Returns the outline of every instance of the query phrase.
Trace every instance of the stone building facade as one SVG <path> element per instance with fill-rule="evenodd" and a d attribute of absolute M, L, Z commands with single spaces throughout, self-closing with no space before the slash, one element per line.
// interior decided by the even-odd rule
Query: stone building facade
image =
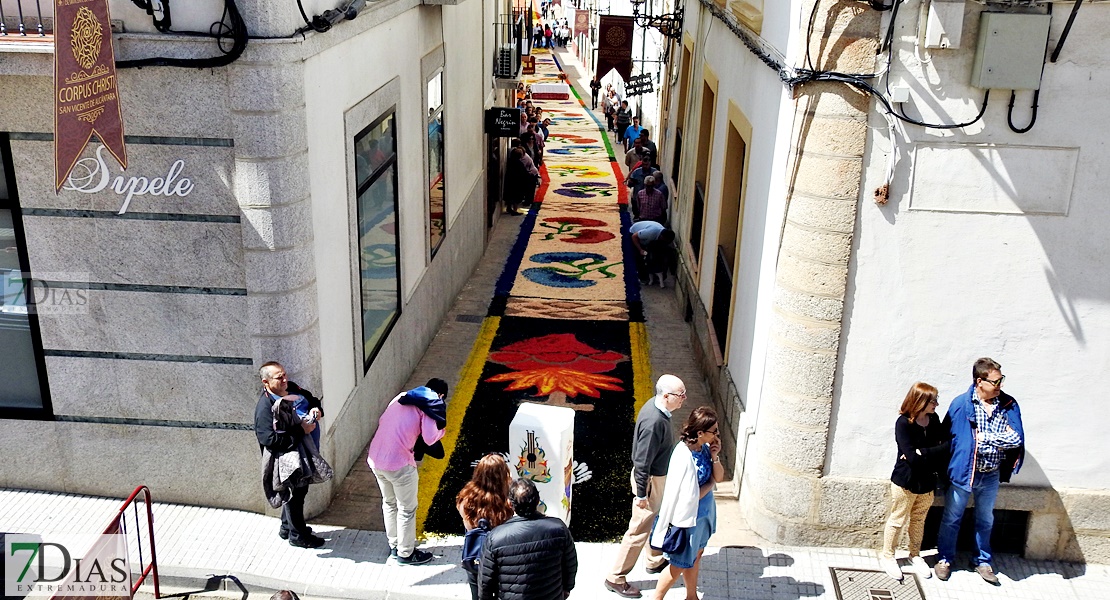
<path fill-rule="evenodd" d="M 118 78 L 130 160 L 126 172 L 93 140 L 60 194 L 52 190 L 52 41 L 12 36 L 0 40 L 0 224 L 6 281 L 30 274 L 39 293 L 31 310 L 6 288 L 4 376 L 9 388 L 0 392 L 5 428 L 0 447 L 9 459 L 0 469 L 0 485 L 119 497 L 146 483 L 160 501 L 260 510 L 265 505 L 257 483 L 258 447 L 251 429 L 259 388 L 257 368 L 268 359 L 283 362 L 291 378 L 324 398 L 323 454 L 335 466 L 336 480 L 313 488 L 308 510 L 319 511 L 364 448 L 385 405 L 410 374 L 482 253 L 498 199 L 487 194 L 487 148 L 499 146 L 482 132 L 482 109 L 512 101 L 492 78 L 496 16 L 510 11 L 508 3 L 483 0 L 453 2 L 304 0 L 308 17 L 352 5 L 354 19 L 308 28 L 295 3 L 237 0 L 249 38 L 245 51 L 225 66 L 120 68 Z M 159 32 L 148 14 L 127 0 L 110 0 L 117 62 L 156 57 L 196 59 L 222 55 L 215 39 Z M 223 1 L 171 2 L 174 30 L 204 31 L 225 18 Z M 47 306 L 68 290 L 81 297 L 76 306 Z M 16 0 L 2 0 L 9 20 Z"/>
<path fill-rule="evenodd" d="M 757 534 L 781 543 L 879 546 L 895 455 L 893 428 L 900 402 L 913 381 L 929 381 L 942 391 L 941 411 L 971 384 L 970 365 L 982 355 L 1002 363 L 1008 391 L 1020 401 L 1029 442 L 1026 465 L 997 501 L 1015 548 L 1030 557 L 1110 562 L 1110 488 L 1100 408 L 1082 399 L 1106 370 L 1110 342 L 1094 333 L 1110 327 L 1110 292 L 1100 275 L 1107 215 L 1098 163 L 1110 118 L 1096 107 L 1108 84 L 1101 67 L 1110 51 L 1099 35 L 1110 23 L 1106 5 L 1084 6 L 1064 39 L 1072 4 L 1017 6 L 1007 2 L 901 2 L 897 11 L 829 0 L 698 2 L 687 2 L 683 39 L 673 45 L 663 104 L 662 166 L 676 192 L 673 225 L 679 238 L 679 296 L 687 305 L 702 364 L 726 421 L 743 511 Z M 979 42 L 995 14 L 1017 15 L 1018 27 L 1048 20 L 1048 39 L 1017 37 L 1012 51 L 991 53 L 994 41 Z M 997 70 L 1043 71 L 1036 100 L 1032 89 L 994 89 L 986 101 L 983 73 L 989 59 Z M 1048 59 L 1059 45 L 1059 61 Z M 986 36 L 1007 34 L 997 27 Z"/>

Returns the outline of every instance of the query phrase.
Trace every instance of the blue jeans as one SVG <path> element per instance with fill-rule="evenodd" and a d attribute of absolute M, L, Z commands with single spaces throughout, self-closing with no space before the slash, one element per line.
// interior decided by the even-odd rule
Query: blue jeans
<path fill-rule="evenodd" d="M 999 472 L 996 470 L 989 473 L 976 473 L 971 492 L 960 488 L 953 484 L 945 494 L 945 506 L 938 536 L 938 547 L 940 558 L 952 564 L 955 557 L 957 536 L 962 518 L 970 498 L 974 496 L 975 526 L 975 539 L 977 550 L 975 564 L 990 564 L 992 556 L 990 541 L 994 518 L 993 511 L 999 488 Z"/>

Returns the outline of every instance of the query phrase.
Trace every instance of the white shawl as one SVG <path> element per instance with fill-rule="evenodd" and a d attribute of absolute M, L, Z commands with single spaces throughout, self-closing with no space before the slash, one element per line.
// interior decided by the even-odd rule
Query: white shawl
<path fill-rule="evenodd" d="M 686 528 L 695 526 L 700 496 L 700 487 L 697 482 L 697 474 L 692 454 L 685 442 L 679 441 L 672 452 L 668 468 L 666 483 L 657 521 L 652 532 L 650 542 L 653 547 L 661 547 L 670 525 Z"/>

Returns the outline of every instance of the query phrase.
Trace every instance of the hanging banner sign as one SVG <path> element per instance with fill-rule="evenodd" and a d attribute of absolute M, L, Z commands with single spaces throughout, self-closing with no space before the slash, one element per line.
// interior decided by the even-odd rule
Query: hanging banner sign
<path fill-rule="evenodd" d="M 575 36 L 582 35 L 587 35 L 589 30 L 589 11 L 583 10 L 575 11 L 573 23 L 573 32 Z"/>
<path fill-rule="evenodd" d="M 596 79 L 601 80 L 610 70 L 615 69 L 626 82 L 630 78 L 633 65 L 632 60 L 632 50 L 634 21 L 632 17 L 623 16 L 601 15 L 598 30 L 597 68 Z"/>
<path fill-rule="evenodd" d="M 536 72 L 535 61 L 535 57 L 530 55 L 526 55 L 522 57 L 522 75 L 534 75 Z"/>
<path fill-rule="evenodd" d="M 56 193 L 66 182 L 70 172 L 94 133 L 125 170 L 127 165 L 123 123 L 118 92 L 112 34 L 107 0 L 55 0 L 54 32 L 55 36 L 54 152 Z"/>

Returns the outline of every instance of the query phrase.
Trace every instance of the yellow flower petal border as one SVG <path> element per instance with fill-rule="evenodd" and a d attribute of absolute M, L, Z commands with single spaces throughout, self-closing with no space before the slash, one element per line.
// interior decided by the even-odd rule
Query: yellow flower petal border
<path fill-rule="evenodd" d="M 650 356 L 650 342 L 645 322 L 629 322 L 633 373 L 633 387 L 635 401 L 633 415 L 633 422 L 643 405 L 654 396 L 654 385 L 652 379 L 652 370 Z"/>

